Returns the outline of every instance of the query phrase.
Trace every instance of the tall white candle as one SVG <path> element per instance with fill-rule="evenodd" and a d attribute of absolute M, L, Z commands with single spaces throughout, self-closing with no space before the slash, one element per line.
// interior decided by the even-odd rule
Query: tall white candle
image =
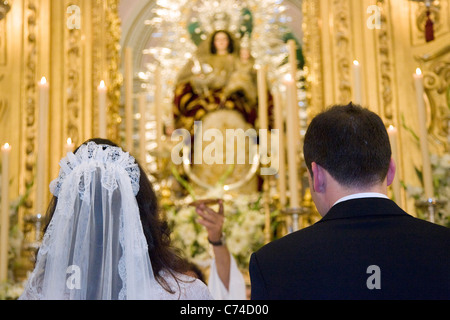
<path fill-rule="evenodd" d="M 433 189 L 433 183 L 431 166 L 428 145 L 428 136 L 426 124 L 426 114 L 423 94 L 424 94 L 423 80 L 423 76 L 421 71 L 418 67 L 415 74 L 413 74 L 414 81 L 416 92 L 416 97 L 418 109 L 419 125 L 419 136 L 421 148 L 422 159 L 423 167 L 422 171 L 423 177 L 423 181 L 425 193 L 425 197 L 428 199 L 433 198 L 434 194 Z"/>
<path fill-rule="evenodd" d="M 258 109 L 259 125 L 260 129 L 267 130 L 268 128 L 268 101 L 267 92 L 266 71 L 267 67 L 264 65 L 259 67 L 257 70 L 257 78 L 258 100 Z"/>
<path fill-rule="evenodd" d="M 359 63 L 356 59 L 355 61 L 354 59 L 352 68 L 353 70 L 354 92 L 354 100 L 353 102 L 360 105 L 362 103 L 361 74 L 361 68 Z"/>
<path fill-rule="evenodd" d="M 133 53 L 132 48 L 127 47 L 125 50 L 125 57 L 124 61 L 125 67 L 124 66 L 125 72 L 125 119 L 125 139 L 127 151 L 131 153 L 133 152 L 133 59 L 132 61 Z"/>
<path fill-rule="evenodd" d="M 7 143 L 1 148 L 2 152 L 2 167 L 1 190 L 1 206 L 0 229 L 0 282 L 7 280 L 8 262 L 9 233 L 9 226 L 10 222 L 9 209 L 9 156 L 11 148 L 9 144 Z"/>
<path fill-rule="evenodd" d="M 285 141 L 284 124 L 284 120 L 282 106 L 282 98 L 278 89 L 275 89 L 273 93 L 274 99 L 274 109 L 275 125 L 275 129 L 279 129 L 278 155 L 278 159 L 279 169 L 278 173 L 279 177 L 278 182 L 279 195 L 281 208 L 284 208 L 286 205 L 286 168 L 285 160 L 286 162 L 285 149 Z"/>
<path fill-rule="evenodd" d="M 286 103 L 287 107 L 287 146 L 288 166 L 290 201 L 290 208 L 299 208 L 300 204 L 299 199 L 297 163 L 298 150 L 297 146 L 299 141 L 298 136 L 298 132 L 296 132 L 296 128 L 298 127 L 295 122 L 298 118 L 298 114 L 296 98 L 296 88 L 295 83 L 290 74 L 285 78 L 285 82 L 287 95 Z"/>
<path fill-rule="evenodd" d="M 392 125 L 390 125 L 387 130 L 389 136 L 391 147 L 392 153 L 392 157 L 394 160 L 396 166 L 396 170 L 394 179 L 392 183 L 392 187 L 396 203 L 400 206 L 401 206 L 401 196 L 400 175 L 400 171 L 398 155 L 397 142 L 397 129 Z"/>
<path fill-rule="evenodd" d="M 45 198 L 47 187 L 45 180 L 47 156 L 48 132 L 48 119 L 49 89 L 49 85 L 44 76 L 38 84 L 39 90 L 39 104 L 38 141 L 37 145 L 38 149 L 37 153 L 36 176 L 36 182 L 35 186 L 36 190 L 36 208 L 35 206 L 36 213 L 45 214 Z"/>
<path fill-rule="evenodd" d="M 102 138 L 107 138 L 107 125 L 106 121 L 107 111 L 107 88 L 104 81 L 102 79 L 100 83 L 101 84 L 97 87 L 98 95 L 98 99 L 99 105 L 98 109 L 99 129 L 99 137 Z"/>
<path fill-rule="evenodd" d="M 288 55 L 289 66 L 290 70 L 289 71 L 293 79 L 296 79 L 297 69 L 297 51 L 296 44 L 295 40 L 291 39 L 287 41 L 288 49 L 289 57 Z"/>

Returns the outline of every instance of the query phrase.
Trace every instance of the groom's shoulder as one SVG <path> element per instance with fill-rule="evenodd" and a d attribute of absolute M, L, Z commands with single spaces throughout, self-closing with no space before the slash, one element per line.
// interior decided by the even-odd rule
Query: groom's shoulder
<path fill-rule="evenodd" d="M 286 251 L 296 250 L 300 250 L 303 245 L 307 247 L 314 243 L 317 235 L 317 231 L 320 229 L 320 225 L 315 224 L 302 229 L 288 234 L 274 240 L 268 243 L 259 249 L 256 253 L 260 256 L 266 256 L 264 255 L 273 256 L 279 254 L 286 253 Z"/>

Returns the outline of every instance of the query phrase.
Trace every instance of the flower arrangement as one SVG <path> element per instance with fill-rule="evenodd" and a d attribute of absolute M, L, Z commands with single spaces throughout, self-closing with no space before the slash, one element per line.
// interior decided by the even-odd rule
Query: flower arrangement
<path fill-rule="evenodd" d="M 23 206 L 31 190 L 31 186 L 29 186 L 24 194 L 19 196 L 19 197 L 10 203 L 10 220 L 9 237 L 8 260 L 8 277 L 7 281 L 0 283 L 0 300 L 13 300 L 18 298 L 23 291 L 24 284 L 16 281 L 13 270 L 21 267 L 18 263 L 22 250 L 22 246 L 24 235 L 19 226 L 18 219 L 18 211 L 21 206 Z"/>
<path fill-rule="evenodd" d="M 4 283 L 0 283 L 0 300 L 17 300 L 20 296 L 22 293 L 24 289 L 24 284 L 20 283 L 6 282 Z"/>
<path fill-rule="evenodd" d="M 450 227 L 450 153 L 445 153 L 441 156 L 434 154 L 431 155 L 430 160 L 432 168 L 433 184 L 436 198 L 444 202 L 443 206 L 437 208 L 438 210 L 435 216 L 435 222 L 445 226 Z M 422 187 L 408 185 L 405 186 L 407 194 L 417 200 L 420 200 L 424 191 Z M 422 210 L 418 210 L 418 216 L 423 219 L 427 218 L 427 213 Z M 416 171 L 420 179 L 422 176 L 422 172 L 416 168 Z"/>
<path fill-rule="evenodd" d="M 450 227 L 450 154 L 448 151 L 442 155 L 432 154 L 431 153 L 430 160 L 432 171 L 434 194 L 435 197 L 443 202 L 443 206 L 438 206 L 435 216 L 435 223 Z M 404 187 L 408 196 L 413 198 L 417 201 L 423 199 L 424 190 L 422 186 L 405 185 L 403 182 L 403 187 Z M 419 143 L 419 138 L 415 132 L 406 125 L 404 117 L 402 115 L 402 125 L 412 136 L 417 143 Z M 428 213 L 424 210 L 418 207 L 418 217 L 424 219 L 428 218 Z M 422 182 L 423 175 L 422 171 L 416 167 L 415 170 L 418 177 Z M 447 103 L 450 111 L 450 85 L 447 90 Z"/>

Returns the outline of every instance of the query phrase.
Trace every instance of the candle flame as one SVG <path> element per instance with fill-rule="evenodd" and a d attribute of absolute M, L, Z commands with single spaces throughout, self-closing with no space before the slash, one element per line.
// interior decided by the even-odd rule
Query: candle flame
<path fill-rule="evenodd" d="M 10 150 L 11 148 L 12 147 L 8 144 L 10 143 L 5 143 L 2 148 L 4 150 Z"/>
<path fill-rule="evenodd" d="M 353 63 L 355 66 L 359 65 L 359 62 L 356 60 L 354 60 Z"/>
<path fill-rule="evenodd" d="M 46 84 L 47 82 L 46 78 L 44 77 L 42 77 L 40 81 L 41 84 Z"/>
<path fill-rule="evenodd" d="M 69 137 L 67 140 L 67 145 L 71 145 L 72 143 L 72 139 Z"/>
<path fill-rule="evenodd" d="M 423 74 L 422 73 L 421 69 L 419 68 L 416 69 L 416 74 L 419 75 Z"/>
<path fill-rule="evenodd" d="M 291 74 L 289 73 L 288 73 L 284 76 L 284 80 L 287 82 L 293 81 L 293 78 Z"/>
<path fill-rule="evenodd" d="M 389 125 L 388 130 L 390 132 L 396 132 L 396 128 L 392 125 Z"/>
<path fill-rule="evenodd" d="M 104 80 L 101 80 L 100 83 L 99 87 L 101 88 L 105 88 L 106 87 L 105 84 Z"/>

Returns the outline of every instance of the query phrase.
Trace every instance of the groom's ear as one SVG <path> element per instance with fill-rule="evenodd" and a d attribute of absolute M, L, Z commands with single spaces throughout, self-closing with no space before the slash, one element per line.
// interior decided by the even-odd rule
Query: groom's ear
<path fill-rule="evenodd" d="M 313 187 L 315 192 L 319 193 L 323 193 L 325 191 L 326 187 L 326 180 L 325 169 L 313 161 L 311 164 L 312 175 L 311 173 L 312 185 Z"/>
<path fill-rule="evenodd" d="M 396 171 L 396 164 L 393 158 L 390 159 L 389 168 L 387 174 L 387 186 L 391 185 L 395 177 Z"/>

